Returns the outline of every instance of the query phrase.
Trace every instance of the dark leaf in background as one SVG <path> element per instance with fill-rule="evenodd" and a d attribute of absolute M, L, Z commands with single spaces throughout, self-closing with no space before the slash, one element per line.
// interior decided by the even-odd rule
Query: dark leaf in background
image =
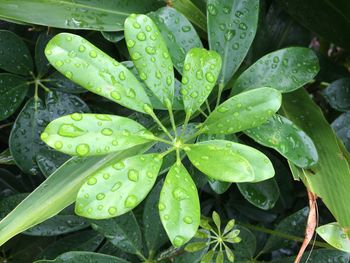
<path fill-rule="evenodd" d="M 341 78 L 331 83 L 322 93 L 325 97 L 331 107 L 339 111 L 349 111 L 350 109 L 350 78 Z"/>

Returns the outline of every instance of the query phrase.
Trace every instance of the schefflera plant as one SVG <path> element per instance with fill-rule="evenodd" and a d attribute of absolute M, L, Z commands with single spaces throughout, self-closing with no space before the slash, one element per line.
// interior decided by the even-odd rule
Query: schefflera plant
<path fill-rule="evenodd" d="M 221 59 L 218 53 L 200 48 L 193 48 L 186 55 L 182 77 L 181 92 L 186 119 L 179 130 L 173 115 L 174 85 L 175 81 L 173 65 L 165 43 L 157 27 L 148 16 L 132 14 L 125 20 L 125 38 L 130 54 L 140 78 L 168 111 L 171 122 L 171 130 L 164 126 L 155 113 L 151 101 L 141 83 L 123 64 L 118 62 L 78 35 L 63 33 L 57 35 L 48 43 L 45 52 L 50 63 L 68 78 L 90 91 L 135 111 L 149 115 L 164 133 L 158 136 L 135 121 L 126 117 L 102 114 L 84 114 L 76 113 L 58 118 L 49 124 L 41 136 L 42 140 L 55 149 L 67 154 L 83 157 L 108 154 L 113 152 L 127 149 L 140 144 L 165 143 L 170 147 L 162 153 L 147 153 L 116 161 L 98 170 L 83 183 L 76 200 L 76 213 L 87 218 L 104 219 L 122 215 L 137 206 L 151 190 L 156 181 L 164 157 L 171 152 L 176 151 L 176 161 L 170 168 L 166 176 L 160 196 L 158 208 L 162 223 L 173 245 L 177 247 L 182 246 L 194 236 L 200 223 L 200 204 L 196 187 L 189 173 L 181 161 L 181 152 L 185 152 L 192 163 L 196 168 L 211 178 L 227 182 L 258 182 L 274 176 L 274 170 L 270 161 L 264 154 L 249 146 L 226 140 L 213 140 L 191 144 L 192 139 L 203 133 L 222 134 L 234 133 L 261 125 L 277 112 L 281 104 L 281 93 L 275 89 L 263 87 L 241 93 L 228 99 L 211 112 L 204 122 L 198 125 L 195 133 L 189 136 L 185 134 L 191 116 L 198 112 L 216 84 L 221 68 Z"/>

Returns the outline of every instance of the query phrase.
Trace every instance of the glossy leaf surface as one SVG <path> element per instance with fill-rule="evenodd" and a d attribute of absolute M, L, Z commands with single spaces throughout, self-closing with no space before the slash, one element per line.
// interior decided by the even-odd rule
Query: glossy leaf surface
<path fill-rule="evenodd" d="M 262 145 L 273 148 L 293 163 L 298 166 L 303 168 L 310 167 L 316 164 L 318 160 L 318 156 L 316 148 L 311 138 L 293 123 L 285 117 L 279 115 L 275 115 L 265 123 L 255 128 L 243 131 L 249 136 Z"/>
<path fill-rule="evenodd" d="M 246 200 L 255 206 L 261 209 L 266 210 L 270 209 L 274 207 L 280 195 L 279 189 L 277 184 L 274 179 L 264 181 L 255 183 L 238 183 L 237 185 L 239 190 Z"/>
<path fill-rule="evenodd" d="M 119 31 L 123 30 L 123 22 L 128 15 L 134 12 L 142 12 L 142 13 L 156 9 L 162 5 L 156 1 L 133 0 L 132 2 L 119 0 L 114 1 L 86 0 L 71 1 L 69 0 L 56 1 L 52 0 L 34 0 L 29 2 L 20 0 L 3 0 L 0 12 L 0 18 L 4 20 L 15 21 L 19 21 L 52 27 L 74 29 L 89 29 L 103 31 Z"/>
<path fill-rule="evenodd" d="M 26 79 L 12 74 L 4 73 L 0 73 L 0 121 L 5 119 L 13 114 L 22 103 L 27 93 L 29 87 Z"/>
<path fill-rule="evenodd" d="M 247 90 L 262 87 L 270 87 L 278 90 L 282 92 L 290 92 L 301 87 L 314 79 L 319 70 L 319 65 L 317 56 L 311 49 L 300 47 L 290 47 L 270 53 L 261 58 L 240 75 L 234 83 L 232 89 L 232 94 L 237 94 L 245 90 Z"/>
<path fill-rule="evenodd" d="M 13 73 L 21 75 L 29 75 L 31 70 L 33 72 L 33 64 L 31 56 L 29 50 L 23 40 L 11 31 L 4 30 L 0 30 L 0 69 Z"/>
<path fill-rule="evenodd" d="M 75 82 L 88 90 L 124 106 L 139 112 L 146 112 L 145 105 L 150 105 L 150 101 L 140 83 L 126 67 L 119 63 L 89 42 L 80 36 L 68 33 L 60 33 L 50 40 L 44 51 L 49 61 L 55 68 L 69 79 Z"/>
<path fill-rule="evenodd" d="M 261 88 L 245 92 L 232 97 L 217 107 L 209 116 L 203 124 L 206 133 L 228 134 L 256 127 L 267 121 L 280 107 L 282 98 L 280 92 L 274 89 L 268 88 Z"/>
<path fill-rule="evenodd" d="M 350 78 L 342 78 L 335 81 L 328 86 L 322 93 L 325 97 L 331 107 L 339 111 L 349 111 L 350 109 Z"/>
<path fill-rule="evenodd" d="M 124 214 L 138 205 L 146 196 L 151 190 L 155 182 L 163 160 L 156 154 L 148 154 L 146 155 L 137 155 L 117 162 L 101 169 L 88 178 L 79 191 L 77 197 L 75 210 L 78 215 L 95 219 L 102 219 L 114 217 Z"/>
<path fill-rule="evenodd" d="M 140 77 L 152 91 L 154 94 L 165 106 L 173 101 L 174 93 L 174 76 L 173 65 L 165 42 L 153 20 L 147 16 L 143 15 L 130 15 L 125 22 L 125 39 L 132 60 L 139 73 Z"/>
<path fill-rule="evenodd" d="M 62 254 L 55 259 L 53 260 L 38 260 L 33 263 L 71 263 L 88 262 L 92 260 L 95 262 L 104 263 L 129 263 L 126 260 L 116 257 L 104 254 L 89 252 L 77 251 L 73 251 L 71 252 L 67 252 L 63 254 Z"/>
<path fill-rule="evenodd" d="M 35 63 L 37 74 L 40 77 L 44 76 L 47 73 L 50 68 L 50 64 L 45 55 L 45 48 L 47 44 L 52 37 L 53 36 L 45 32 L 44 32 L 39 35 L 39 36 L 36 42 L 35 49 Z"/>
<path fill-rule="evenodd" d="M 199 170 L 211 178 L 222 181 L 229 182 L 249 182 L 255 180 L 254 170 L 252 166 L 246 158 L 231 149 L 233 142 L 212 140 L 212 141 L 203 142 L 197 143 L 193 145 L 189 145 L 187 149 L 185 149 L 188 156 L 193 165 Z"/>
<path fill-rule="evenodd" d="M 350 126 L 350 112 L 347 112 L 342 114 L 335 119 L 331 125 L 339 139 L 342 141 L 348 151 L 350 150 L 350 132 L 349 134 Z"/>
<path fill-rule="evenodd" d="M 176 247 L 180 247 L 191 239 L 197 231 L 200 220 L 200 207 L 197 189 L 190 175 L 181 163 L 179 164 L 174 164 L 170 169 L 166 177 L 160 196 L 158 207 L 162 223 L 172 244 Z"/>
<path fill-rule="evenodd" d="M 101 155 L 129 148 L 139 144 L 145 143 L 151 140 L 153 135 L 140 124 L 128 118 L 113 115 L 95 114 L 85 114 L 75 113 L 73 114 L 64 116 L 54 120 L 47 126 L 41 135 L 41 139 L 47 144 L 57 150 L 70 155 L 86 156 Z"/>
<path fill-rule="evenodd" d="M 151 13 L 150 16 L 156 24 L 159 29 L 162 36 L 169 50 L 169 53 L 176 69 L 178 70 L 180 74 L 183 72 L 183 66 L 186 54 L 192 48 L 198 48 L 202 47 L 201 41 L 195 29 L 192 25 L 183 14 L 170 7 L 163 7 L 154 12 Z"/>
<path fill-rule="evenodd" d="M 350 241 L 348 236 L 343 228 L 336 222 L 332 223 L 331 223 L 318 227 L 316 231 L 325 241 L 334 247 L 340 250 L 350 253 Z"/>
<path fill-rule="evenodd" d="M 193 48 L 187 53 L 184 64 L 184 69 L 182 77 L 182 81 L 181 92 L 183 100 L 185 110 L 187 115 L 190 115 L 197 111 L 207 98 L 215 85 L 221 68 L 221 58 L 219 54 L 214 51 L 208 51 L 203 48 Z"/>
<path fill-rule="evenodd" d="M 246 1 L 240 0 L 226 0 L 222 1 L 216 0 L 207 0 L 207 7 L 208 31 L 208 38 L 210 49 L 218 52 L 221 56 L 223 60 L 222 72 L 221 74 L 219 83 L 226 84 L 239 67 L 247 53 L 256 33 L 258 20 L 259 6 L 259 1 L 257 0 Z"/>

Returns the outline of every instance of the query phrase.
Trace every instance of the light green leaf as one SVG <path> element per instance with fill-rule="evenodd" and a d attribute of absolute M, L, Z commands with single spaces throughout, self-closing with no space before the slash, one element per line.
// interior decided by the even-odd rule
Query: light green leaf
<path fill-rule="evenodd" d="M 127 263 L 129 262 L 125 260 L 120 258 L 108 255 L 90 252 L 87 252 L 74 251 L 70 252 L 67 252 L 63 254 L 62 254 L 55 259 L 53 260 L 38 260 L 33 263 L 70 263 L 87 262 L 92 261 L 100 263 Z"/>
<path fill-rule="evenodd" d="M 236 95 L 232 97 L 217 107 L 209 116 L 203 124 L 206 133 L 216 133 L 225 134 L 234 133 L 259 126 L 268 120 L 280 108 L 282 97 L 280 92 L 274 89 L 268 88 L 259 88 Z"/>
<path fill-rule="evenodd" d="M 191 48 L 198 48 L 202 47 L 201 41 L 195 29 L 192 25 L 183 14 L 168 6 L 158 9 L 157 11 L 150 13 L 150 16 L 156 24 L 160 31 L 167 46 L 169 50 L 170 55 L 174 65 L 181 75 L 183 71 L 183 67 L 186 54 Z"/>
<path fill-rule="evenodd" d="M 209 245 L 205 242 L 193 242 L 186 245 L 185 250 L 185 251 L 190 252 L 196 252 L 203 249 L 207 247 Z"/>
<path fill-rule="evenodd" d="M 254 38 L 257 29 L 259 9 L 259 0 L 253 0 L 248 1 L 240 0 L 225 0 L 221 1 L 217 0 L 207 0 L 207 7 L 208 31 L 208 40 L 210 49 L 218 52 L 221 56 L 223 60 L 222 72 L 219 78 L 219 83 L 225 85 L 237 70 L 245 57 Z M 262 87 L 266 85 L 259 85 Z"/>
<path fill-rule="evenodd" d="M 225 246 L 225 250 L 226 254 L 227 257 L 230 262 L 234 262 L 234 255 L 231 249 L 227 246 Z"/>
<path fill-rule="evenodd" d="M 217 254 L 216 261 L 214 262 L 219 263 L 224 263 L 224 256 L 223 251 L 219 251 Z"/>
<path fill-rule="evenodd" d="M 221 220 L 219 214 L 215 211 L 213 211 L 212 216 L 213 221 L 215 224 L 218 230 L 221 231 L 220 228 L 221 230 Z"/>
<path fill-rule="evenodd" d="M 51 89 L 49 90 L 57 90 L 62 92 L 75 94 L 88 92 L 88 90 L 78 85 L 57 71 L 54 72 L 54 73 L 48 76 L 49 81 L 45 84 Z"/>
<path fill-rule="evenodd" d="M 161 101 L 164 106 L 171 107 L 174 95 L 174 76 L 173 65 L 166 44 L 155 23 L 147 16 L 134 14 L 128 17 L 125 22 L 125 38 L 130 55 L 139 73 L 140 77 L 153 92 L 156 97 Z"/>
<path fill-rule="evenodd" d="M 0 73 L 0 121 L 5 119 L 13 114 L 22 103 L 27 93 L 29 85 L 28 86 L 27 81 L 25 78 L 11 74 L 7 73 Z"/>
<path fill-rule="evenodd" d="M 101 31 L 119 31 L 123 30 L 123 23 L 126 17 L 133 12 L 140 12 L 144 13 L 158 8 L 164 4 L 158 1 L 152 0 L 145 1 L 141 0 L 126 1 L 120 0 L 107 1 L 91 0 L 77 0 L 73 1 L 67 0 L 60 0 L 59 2 L 54 0 L 33 0 L 29 1 L 15 0 L 5 0 L 1 2 L 0 19 L 15 22 L 23 22 L 59 28 L 78 29 L 89 29 Z"/>
<path fill-rule="evenodd" d="M 184 64 L 184 69 L 182 78 L 182 82 L 181 93 L 183 98 L 184 106 L 187 115 L 193 114 L 203 103 L 206 100 L 216 83 L 217 78 L 220 72 L 221 66 L 221 59 L 219 54 L 214 51 L 208 51 L 202 48 L 193 48 L 187 53 Z"/>
<path fill-rule="evenodd" d="M 153 136 L 151 132 L 147 130 L 140 124 L 128 118 L 114 115 L 94 114 L 85 114 L 75 113 L 73 114 L 64 116 L 54 120 L 47 126 L 41 135 L 41 139 L 50 146 L 61 152 L 72 155 L 85 156 L 101 155 L 125 149 L 151 141 Z"/>
<path fill-rule="evenodd" d="M 241 183 L 237 184 L 239 190 L 246 200 L 255 206 L 261 209 L 267 210 L 273 208 L 278 200 L 280 194 L 278 186 L 274 179 L 264 181 L 255 183 Z"/>
<path fill-rule="evenodd" d="M 169 171 L 166 177 L 160 196 L 158 207 L 162 223 L 172 244 L 176 247 L 180 247 L 191 239 L 197 231 L 200 221 L 200 207 L 198 195 L 196 187 L 191 177 L 184 166 L 181 164 L 174 164 Z"/>
<path fill-rule="evenodd" d="M 350 241 L 349 237 L 344 229 L 336 222 L 332 223 L 331 223 L 318 227 L 315 231 L 328 243 L 334 247 L 340 250 L 350 253 Z"/>
<path fill-rule="evenodd" d="M 319 64 L 317 56 L 311 49 L 300 47 L 290 47 L 270 53 L 261 58 L 240 75 L 233 85 L 232 90 L 232 94 L 237 94 L 243 91 L 263 87 L 269 87 L 274 88 L 282 92 L 290 92 L 303 86 L 314 79 L 319 70 Z"/>
<path fill-rule="evenodd" d="M 49 61 L 55 68 L 69 79 L 75 82 L 90 91 L 107 98 L 119 104 L 139 112 L 147 113 L 150 109 L 150 101 L 141 85 L 134 75 L 124 66 L 113 59 L 102 51 L 80 36 L 68 33 L 60 33 L 51 39 L 46 48 L 45 53 Z"/>
<path fill-rule="evenodd" d="M 0 30 L 0 69 L 16 74 L 23 75 L 29 75 L 33 70 L 33 64 L 32 60 L 31 55 L 28 48 L 21 38 L 17 36 L 17 35 L 10 31 L 4 30 Z M 2 3 L 0 14 L 4 7 Z"/>
<path fill-rule="evenodd" d="M 318 160 L 318 156 L 316 148 L 313 142 L 309 136 L 288 119 L 282 116 L 276 114 L 265 123 L 255 128 L 244 131 L 248 136 L 263 145 L 274 149 L 293 163 L 298 166 L 304 168 L 310 167 L 316 164 Z"/>
<path fill-rule="evenodd" d="M 141 233 L 138 223 L 133 213 L 130 212 L 123 215 L 116 217 L 112 219 L 102 220 L 92 220 L 92 228 L 98 232 L 104 235 L 111 243 L 127 253 L 140 254 L 143 245 Z"/>
<path fill-rule="evenodd" d="M 227 141 L 228 145 L 223 145 L 223 141 L 212 140 L 212 141 L 203 142 L 197 143 L 193 145 L 189 145 L 185 150 L 192 164 L 199 170 L 210 177 L 221 181 L 230 182 L 248 182 L 253 181 L 255 177 L 253 168 L 249 161 L 242 156 L 231 149 L 231 142 Z"/>
<path fill-rule="evenodd" d="M 201 263 L 210 263 L 213 257 L 215 252 L 214 250 L 210 250 L 209 252 L 208 250 L 208 253 L 204 255 L 202 259 L 201 258 Z"/>
<path fill-rule="evenodd" d="M 139 204 L 147 195 L 151 191 L 156 179 L 163 160 L 156 154 L 146 154 L 144 155 L 137 155 L 112 164 L 97 171 L 91 176 L 86 181 L 79 190 L 76 201 L 76 213 L 81 216 L 96 219 L 102 219 L 114 217 L 127 213 Z"/>

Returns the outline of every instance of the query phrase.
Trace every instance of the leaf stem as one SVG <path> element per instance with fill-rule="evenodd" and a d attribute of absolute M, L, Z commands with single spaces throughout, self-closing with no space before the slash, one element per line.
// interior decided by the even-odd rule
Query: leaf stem
<path fill-rule="evenodd" d="M 207 109 L 209 114 L 211 114 L 210 104 L 209 103 L 208 99 L 205 100 L 207 101 L 205 101 Z"/>
<path fill-rule="evenodd" d="M 186 114 L 185 118 L 182 128 L 180 138 L 181 140 L 184 136 L 184 134 L 186 130 L 187 126 L 191 116 L 191 114 L 187 113 Z"/>
<path fill-rule="evenodd" d="M 175 147 L 172 147 L 170 148 L 166 151 L 160 154 L 161 157 L 163 158 L 170 153 L 176 149 Z"/>
<path fill-rule="evenodd" d="M 163 125 L 159 119 L 152 110 L 149 114 L 158 125 L 170 139 L 171 140 L 172 140 L 173 142 L 174 138 L 168 131 L 167 128 Z"/>
<path fill-rule="evenodd" d="M 181 164 L 180 151 L 180 149 L 178 148 L 176 148 L 176 162 L 178 165 Z"/>
<path fill-rule="evenodd" d="M 177 137 L 178 137 L 176 126 L 175 120 L 174 117 L 172 108 L 171 103 L 168 103 L 167 106 L 168 111 L 170 119 L 171 124 L 176 138 Z"/>
<path fill-rule="evenodd" d="M 0 129 L 2 129 L 6 127 L 10 126 L 14 124 L 14 122 L 9 122 L 11 123 L 5 123 L 7 124 L 0 125 Z"/>
<path fill-rule="evenodd" d="M 46 92 L 50 92 L 52 91 L 43 84 L 39 81 L 38 80 L 38 85 L 43 88 Z"/>
<path fill-rule="evenodd" d="M 208 118 L 208 115 L 201 109 L 197 110 L 205 117 Z"/>
<path fill-rule="evenodd" d="M 196 137 L 202 133 L 203 133 L 205 129 L 203 127 L 204 126 L 200 127 L 194 134 L 193 133 L 190 137 L 186 138 L 187 139 L 183 142 L 187 142 Z"/>
<path fill-rule="evenodd" d="M 219 106 L 221 100 L 221 96 L 224 88 L 224 84 L 222 83 L 220 83 L 218 87 L 218 94 L 215 108 Z"/>
<path fill-rule="evenodd" d="M 172 141 L 167 140 L 160 137 L 155 136 L 153 137 L 155 141 L 158 141 L 169 145 L 173 145 Z"/>

